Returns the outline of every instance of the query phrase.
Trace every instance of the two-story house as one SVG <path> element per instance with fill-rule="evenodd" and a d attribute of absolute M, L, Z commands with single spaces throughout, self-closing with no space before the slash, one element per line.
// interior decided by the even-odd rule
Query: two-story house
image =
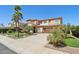
<path fill-rule="evenodd" d="M 62 25 L 62 17 L 57 17 L 59 18 L 54 18 L 42 20 L 32 19 L 27 20 L 27 24 L 28 26 L 32 26 L 33 27 L 33 31 L 34 33 L 39 32 L 43 32 L 47 33 L 48 32 L 52 32 L 54 27 L 58 26 L 61 27 Z"/>

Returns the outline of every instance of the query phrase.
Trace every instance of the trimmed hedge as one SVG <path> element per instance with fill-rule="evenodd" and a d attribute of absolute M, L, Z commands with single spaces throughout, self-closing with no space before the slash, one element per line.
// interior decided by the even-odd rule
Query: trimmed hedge
<path fill-rule="evenodd" d="M 72 31 L 72 33 L 74 36 L 79 38 L 79 30 L 76 30 Z"/>
<path fill-rule="evenodd" d="M 16 31 L 14 29 L 4 28 L 0 28 L 0 33 L 7 33 L 8 30 Z"/>

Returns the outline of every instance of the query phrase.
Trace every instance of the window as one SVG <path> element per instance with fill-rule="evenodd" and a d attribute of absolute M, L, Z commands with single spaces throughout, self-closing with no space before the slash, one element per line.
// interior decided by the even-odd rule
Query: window
<path fill-rule="evenodd" d="M 56 25 L 59 25 L 59 20 L 55 20 Z"/>
<path fill-rule="evenodd" d="M 47 21 L 44 21 L 44 23 L 47 23 Z"/>

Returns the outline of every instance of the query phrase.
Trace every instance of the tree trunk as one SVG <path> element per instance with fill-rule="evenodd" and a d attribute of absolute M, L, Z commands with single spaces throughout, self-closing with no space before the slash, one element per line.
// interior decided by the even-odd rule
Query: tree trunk
<path fill-rule="evenodd" d="M 19 21 L 17 22 L 18 24 L 18 31 L 17 29 L 18 35 L 18 39 L 19 37 Z"/>
<path fill-rule="evenodd" d="M 17 20 L 16 25 L 16 32 L 19 39 L 19 22 Z"/>
<path fill-rule="evenodd" d="M 15 28 L 16 30 L 17 33 L 17 21 L 16 24 L 15 23 L 16 26 Z"/>

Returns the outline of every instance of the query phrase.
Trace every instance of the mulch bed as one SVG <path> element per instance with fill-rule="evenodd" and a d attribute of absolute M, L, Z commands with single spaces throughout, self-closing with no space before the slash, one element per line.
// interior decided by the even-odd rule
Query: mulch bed
<path fill-rule="evenodd" d="M 70 46 L 61 47 L 57 47 L 59 48 L 52 46 L 54 45 L 48 44 L 46 44 L 45 47 L 47 48 L 51 48 L 52 49 L 61 51 L 66 52 L 72 54 L 79 54 L 79 48 L 69 47 Z"/>

